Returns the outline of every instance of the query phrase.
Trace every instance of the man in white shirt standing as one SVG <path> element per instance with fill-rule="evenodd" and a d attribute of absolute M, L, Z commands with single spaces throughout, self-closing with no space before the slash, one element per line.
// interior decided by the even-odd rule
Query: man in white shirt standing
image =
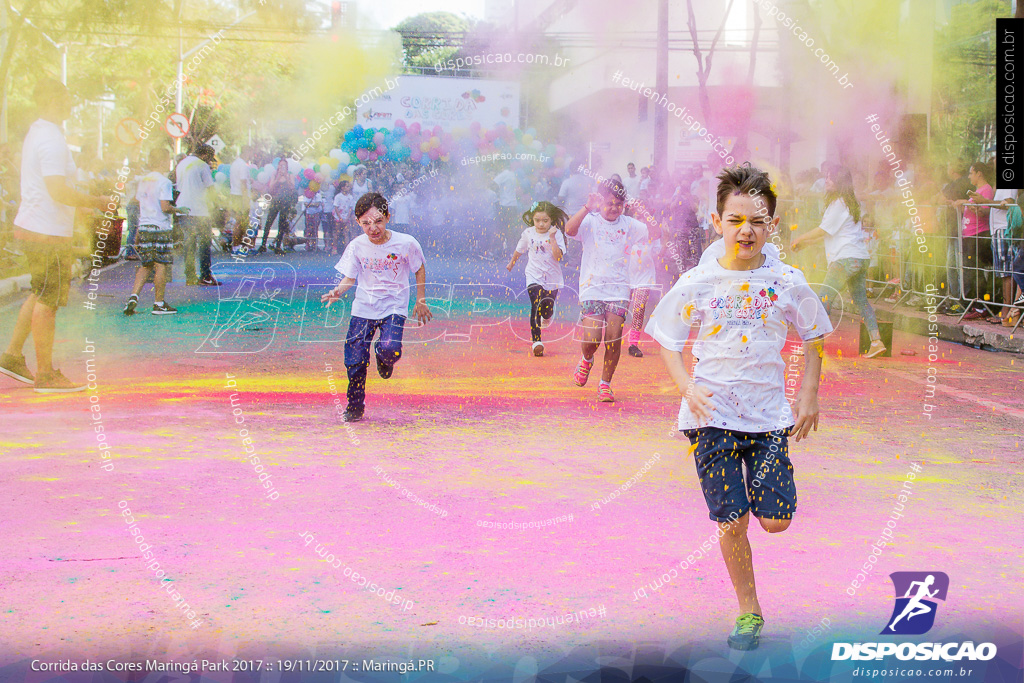
<path fill-rule="evenodd" d="M 641 179 L 636 173 L 636 168 L 633 162 L 627 163 L 627 177 L 622 180 L 623 185 L 626 190 L 629 199 L 634 200 L 639 197 Z"/>
<path fill-rule="evenodd" d="M 49 77 L 42 77 L 33 91 L 40 117 L 31 125 L 22 149 L 21 185 L 22 201 L 14 221 L 14 234 L 27 258 L 31 274 L 31 294 L 21 307 L 9 346 L 0 358 L 0 373 L 34 386 L 36 393 L 66 393 L 83 391 L 87 386 L 73 383 L 51 365 L 57 309 L 67 304 L 73 257 L 71 250 L 75 207 L 112 211 L 116 206 L 116 198 L 88 195 L 75 190 L 68 180 L 74 181 L 76 170 L 60 124 L 70 115 L 71 97 L 63 84 Z M 29 371 L 22 351 L 30 333 L 33 337 L 36 354 L 37 375 Z"/>
<path fill-rule="evenodd" d="M 184 258 L 186 285 L 217 286 L 221 284 L 213 278 L 211 270 L 211 221 L 207 195 L 209 189 L 214 183 L 210 166 L 215 160 L 215 150 L 204 144 L 199 144 L 194 151 L 179 162 L 176 168 L 176 186 L 180 193 L 176 203 L 176 207 L 188 209 L 189 213 L 181 218 L 185 242 Z M 200 277 L 197 281 L 195 258 L 199 259 Z M 198 248 L 198 256 L 194 255 Z"/>
<path fill-rule="evenodd" d="M 246 147 L 230 165 L 229 173 L 230 195 L 230 208 L 236 221 L 232 237 L 232 247 L 235 251 L 242 246 L 244 236 L 249 224 L 249 216 L 251 200 L 251 180 L 249 159 L 251 158 L 251 149 Z"/>

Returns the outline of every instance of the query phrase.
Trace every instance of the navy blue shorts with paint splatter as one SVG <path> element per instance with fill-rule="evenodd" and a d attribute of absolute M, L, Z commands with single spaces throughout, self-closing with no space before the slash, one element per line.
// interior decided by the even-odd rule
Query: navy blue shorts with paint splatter
<path fill-rule="evenodd" d="M 694 454 L 697 472 L 709 510 L 712 521 L 727 522 L 750 511 L 755 517 L 770 519 L 791 519 L 796 510 L 797 497 L 792 464 L 788 456 L 788 429 L 759 433 L 749 433 L 706 427 L 683 431 L 695 447 Z"/>

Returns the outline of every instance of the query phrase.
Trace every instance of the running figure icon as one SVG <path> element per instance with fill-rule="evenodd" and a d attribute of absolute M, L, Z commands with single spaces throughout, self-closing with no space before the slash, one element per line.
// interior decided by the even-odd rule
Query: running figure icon
<path fill-rule="evenodd" d="M 933 593 L 928 589 L 934 584 L 935 579 L 934 575 L 929 574 L 924 581 L 916 581 L 911 583 L 906 593 L 903 598 L 911 598 L 897 618 L 887 627 L 891 630 L 895 630 L 895 624 L 905 617 L 908 621 L 916 616 L 927 614 L 933 611 L 932 607 L 921 601 L 926 597 L 930 598 L 934 597 L 940 592 L 937 588 Z M 915 586 L 918 586 L 917 593 L 913 596 L 911 596 Z"/>
<path fill-rule="evenodd" d="M 225 282 L 234 280 L 238 283 L 233 288 L 225 287 L 218 291 L 226 295 L 217 302 L 217 314 L 207 337 L 195 353 L 217 353 L 221 354 L 256 353 L 266 349 L 274 340 L 280 313 L 291 302 L 297 280 L 295 270 L 288 264 L 273 262 L 264 264 L 252 263 L 218 264 L 218 277 Z"/>

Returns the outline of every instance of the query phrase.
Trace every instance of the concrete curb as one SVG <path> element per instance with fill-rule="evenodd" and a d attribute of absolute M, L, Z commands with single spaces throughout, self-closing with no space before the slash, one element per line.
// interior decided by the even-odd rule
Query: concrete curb
<path fill-rule="evenodd" d="M 936 314 L 937 338 L 982 349 L 1004 351 L 1015 353 L 1024 353 L 1024 323 L 1019 327 L 1016 334 L 1011 334 L 1009 328 L 1003 328 L 986 322 L 968 321 L 958 324 L 955 316 Z M 892 322 L 895 329 L 926 337 L 930 336 L 929 331 L 928 312 L 879 303 L 872 303 L 880 320 Z"/>

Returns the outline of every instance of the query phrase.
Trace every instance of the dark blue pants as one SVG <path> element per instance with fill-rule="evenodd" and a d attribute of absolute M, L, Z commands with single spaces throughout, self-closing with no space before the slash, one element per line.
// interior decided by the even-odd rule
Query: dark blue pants
<path fill-rule="evenodd" d="M 382 319 L 368 319 L 352 316 L 349 327 L 344 353 L 349 382 L 347 391 L 348 407 L 360 411 L 364 408 L 367 371 L 369 363 L 371 343 L 376 332 L 380 331 L 378 340 L 374 346 L 374 352 L 381 365 L 392 366 L 401 358 L 405 316 L 394 314 Z"/>

